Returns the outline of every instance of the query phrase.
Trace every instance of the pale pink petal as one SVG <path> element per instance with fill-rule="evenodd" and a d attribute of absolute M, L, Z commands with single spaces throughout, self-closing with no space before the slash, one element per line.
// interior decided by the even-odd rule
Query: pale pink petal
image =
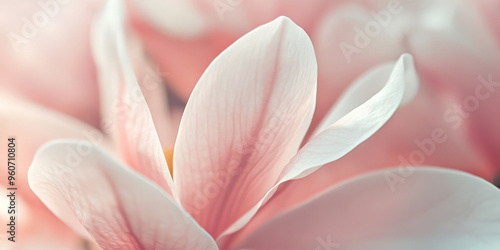
<path fill-rule="evenodd" d="M 182 203 L 192 215 L 212 236 L 216 237 L 240 216 L 257 203 L 275 183 L 284 166 L 297 151 L 310 122 L 314 108 L 316 89 L 316 74 L 317 70 L 312 45 L 305 32 L 287 18 L 281 17 L 274 21 L 260 27 L 243 37 L 221 54 L 208 68 L 198 83 L 186 107 L 181 123 L 174 151 L 174 178 L 178 186 Z"/>
<path fill-rule="evenodd" d="M 83 141 L 61 141 L 49 144 L 43 147 L 36 156 L 29 173 L 30 186 L 34 191 L 53 212 L 75 230 L 87 230 L 101 247 L 108 249 L 217 249 L 214 240 L 166 193 L 158 186 L 112 159 L 108 154 L 96 147 L 88 151 L 80 151 Z M 81 159 L 75 162 L 68 162 L 66 149 L 71 149 L 80 153 Z"/>
<path fill-rule="evenodd" d="M 340 182 L 366 172 L 401 165 L 404 169 L 408 166 L 431 165 L 462 170 L 492 181 L 495 176 L 496 165 L 480 154 L 480 149 L 470 144 L 466 129 L 454 129 L 453 124 L 443 119 L 443 115 L 453 110 L 449 101 L 441 99 L 442 94 L 431 88 L 426 84 L 422 84 L 416 97 L 409 103 L 400 107 L 384 126 L 372 136 L 343 157 L 334 162 L 327 164 L 305 178 L 294 180 L 283 184 L 277 194 L 267 203 L 250 223 L 253 226 L 259 225 L 275 215 L 300 203 Z"/>
<path fill-rule="evenodd" d="M 280 175 L 276 183 L 259 202 L 243 215 L 225 231 L 220 238 L 238 230 L 246 224 L 255 214 L 274 194 L 281 184 L 290 180 L 302 178 L 312 173 L 325 164 L 329 163 L 338 159 L 346 154 L 377 131 L 392 115 L 401 102 L 404 96 L 407 76 L 415 76 L 412 59 L 410 55 L 406 54 L 400 57 L 384 87 L 377 93 L 368 100 L 341 118 L 314 137 L 305 145 L 301 148 L 297 155 L 292 158 Z M 416 78 L 410 81 L 415 82 Z"/>
<path fill-rule="evenodd" d="M 417 80 L 408 78 L 416 77 L 412 56 L 405 54 L 400 57 L 384 87 L 377 93 L 365 102 L 357 107 L 334 122 L 316 135 L 311 138 L 301 149 L 282 173 L 281 177 L 286 180 L 299 178 L 306 175 L 312 171 L 325 164 L 338 159 L 346 154 L 377 131 L 390 118 L 402 101 L 405 93 L 405 85 L 409 82 L 414 85 Z M 345 113 L 345 106 L 339 106 L 340 109 L 344 109 L 339 113 Z M 336 115 L 335 109 L 331 114 Z M 368 81 L 360 83 L 370 83 Z"/>
<path fill-rule="evenodd" d="M 319 125 L 315 130 L 314 136 L 328 128 L 331 125 L 354 109 L 362 104 L 383 88 L 388 80 L 395 65 L 395 62 L 382 64 L 377 66 L 360 76 L 337 100 L 335 104 L 321 121 Z M 402 104 L 412 101 L 418 90 L 418 77 L 412 65 L 409 65 L 410 68 L 405 72 L 405 92 L 402 100 Z"/>
<path fill-rule="evenodd" d="M 0 94 L 0 119 L 2 122 L 0 125 L 0 135 L 6 141 L 0 147 L 3 151 L 8 152 L 7 138 L 16 137 L 16 148 L 18 152 L 16 159 L 18 167 L 16 174 L 16 184 L 20 187 L 19 192 L 23 195 L 25 200 L 32 206 L 36 206 L 41 205 L 38 199 L 28 188 L 27 175 L 28 167 L 31 163 L 36 152 L 40 146 L 52 140 L 59 139 L 84 139 L 94 144 L 108 146 L 108 142 L 99 130 L 76 119 L 49 109 L 39 105 L 11 95 Z M 7 186 L 7 171 L 0 171 L 1 185 Z M 0 154 L 0 161 L 7 162 L 8 154 Z"/>
<path fill-rule="evenodd" d="M 8 152 L 8 138 L 15 137 L 15 143 L 16 155 L 14 163 L 16 164 L 15 181 L 18 209 L 17 221 L 18 225 L 17 232 L 18 241 L 15 246 L 21 247 L 34 242 L 50 242 L 54 247 L 61 244 L 67 248 L 80 244 L 81 239 L 48 210 L 29 188 L 28 181 L 28 169 L 38 148 L 49 141 L 56 139 L 80 139 L 85 140 L 96 145 L 100 144 L 104 146 L 108 145 L 107 141 L 98 129 L 92 127 L 72 117 L 54 111 L 40 105 L 16 98 L 11 95 L 2 94 L 0 96 L 0 136 L 6 141 L 0 145 L 0 149 L 4 152 Z M 0 185 L 10 187 L 7 178 L 7 153 L 0 155 L 0 160 L 5 163 L 5 171 L 0 171 Z M 7 209 L 0 211 L 0 217 L 7 216 Z M 3 199 L 8 199 L 4 195 Z"/>
<path fill-rule="evenodd" d="M 0 1 L 0 34 L 3 38 L 0 42 L 0 84 L 1 90 L 17 93 L 40 104 L 80 119 L 94 126 L 99 126 L 99 100 L 95 68 L 90 51 L 90 40 L 89 36 L 91 20 L 103 1 L 99 0 L 81 1 L 63 1 L 48 0 L 44 1 Z"/>
<path fill-rule="evenodd" d="M 366 3 L 349 3 L 339 6 L 330 7 L 325 15 L 320 16 L 317 24 L 314 28 L 312 38 L 317 53 L 319 73 L 318 78 L 318 95 L 317 106 L 311 127 L 314 130 L 339 97 L 359 76 L 371 68 L 382 63 L 396 60 L 401 54 L 405 52 L 403 34 L 398 33 L 399 27 L 405 24 L 405 20 L 394 20 L 403 15 L 408 15 L 408 12 L 392 15 L 388 26 L 381 28 L 376 36 L 372 37 L 367 35 L 365 31 L 366 25 L 376 23 L 370 11 L 378 10 L 374 6 L 370 6 Z M 405 27 L 405 33 L 412 28 Z M 380 9 L 387 11 L 387 6 Z"/>
<path fill-rule="evenodd" d="M 168 193 L 176 197 L 174 186 L 153 121 L 151 114 L 136 77 L 127 44 L 127 36 L 124 26 L 125 25 L 124 8 L 121 1 L 112 0 L 107 3 L 100 17 L 95 24 L 93 31 L 93 42 L 94 54 L 98 66 L 102 96 L 103 129 L 110 132 L 122 156 L 128 165 L 135 169 L 163 188 Z M 128 40 L 130 43 L 137 40 Z"/>
<path fill-rule="evenodd" d="M 489 183 L 477 177 L 461 172 L 435 168 L 420 168 L 402 177 L 398 169 L 394 169 L 368 174 L 343 183 L 312 199 L 306 203 L 275 218 L 255 230 L 242 231 L 232 244 L 231 249 L 465 249 L 498 249 L 500 245 L 500 190 Z M 391 188 L 394 174 L 403 180 Z"/>
<path fill-rule="evenodd" d="M 287 190 L 276 197 L 264 208 L 267 217 L 281 210 L 298 203 L 340 181 L 371 169 L 377 169 L 401 165 L 434 165 L 463 170 L 491 181 L 499 170 L 496 164 L 480 153 L 482 149 L 471 143 L 467 123 L 477 120 L 478 125 L 495 128 L 494 117 L 488 107 L 497 107 L 491 103 L 499 99 L 493 97 L 481 104 L 481 108 L 472 114 L 480 114 L 483 109 L 483 120 L 461 117 L 460 111 L 456 110 L 455 103 L 461 104 L 465 97 L 457 98 L 456 94 L 449 95 L 450 89 L 463 89 L 456 84 L 465 79 L 474 79 L 473 71 L 479 72 L 484 65 L 476 62 L 469 62 L 466 57 L 455 58 L 464 48 L 454 48 L 454 42 L 450 40 L 434 50 L 430 46 L 435 43 L 427 43 L 427 49 L 422 48 L 416 56 L 417 63 L 421 60 L 422 64 L 417 65 L 422 75 L 422 85 L 415 99 L 409 104 L 399 109 L 383 128 L 368 140 L 360 145 L 347 155 L 339 160 L 324 167 L 306 178 L 292 182 L 286 185 Z M 495 136 L 490 136 L 496 131 L 484 131 L 482 135 L 493 143 Z M 475 96 L 474 89 L 482 84 L 477 78 L 469 91 L 470 95 Z M 487 149 L 494 155 L 495 147 L 484 144 Z M 443 60 L 435 50 L 436 50 L 452 59 Z M 421 36 L 424 38 L 429 37 L 440 38 L 439 33 L 435 36 Z M 441 79 L 438 77 L 447 75 L 454 77 Z M 443 65 L 452 65 L 445 71 Z M 433 75 L 427 74 L 429 69 L 433 71 Z M 465 62 L 467 66 L 459 66 Z M 488 73 L 483 78 L 488 79 Z M 444 83 L 451 85 L 443 87 Z M 484 94 L 484 87 L 480 94 Z M 483 131 L 478 128 L 474 131 Z M 422 61 L 422 55 L 426 60 Z M 494 76 L 495 80 L 499 78 Z"/>

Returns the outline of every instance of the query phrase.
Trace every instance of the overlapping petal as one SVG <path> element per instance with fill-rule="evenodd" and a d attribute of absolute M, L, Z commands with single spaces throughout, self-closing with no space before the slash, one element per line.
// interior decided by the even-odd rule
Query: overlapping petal
<path fill-rule="evenodd" d="M 110 131 L 122 156 L 128 165 L 141 173 L 162 187 L 170 194 L 176 197 L 173 183 L 157 132 L 151 114 L 136 77 L 126 38 L 130 37 L 124 27 L 125 23 L 124 8 L 122 1 L 111 0 L 106 5 L 101 16 L 94 25 L 93 44 L 94 54 L 99 71 L 100 88 L 102 97 L 102 112 L 105 131 Z"/>
<path fill-rule="evenodd" d="M 403 55 L 395 65 L 393 70 L 384 87 L 368 100 L 348 113 L 314 137 L 305 145 L 301 149 L 290 161 L 281 173 L 276 183 L 257 204 L 250 209 L 226 230 L 219 240 L 224 241 L 222 237 L 232 233 L 238 230 L 249 222 L 256 213 L 274 194 L 280 185 L 288 181 L 305 177 L 318 169 L 323 165 L 336 160 L 343 156 L 359 144 L 368 138 L 386 122 L 400 104 L 405 94 L 405 81 L 410 80 L 413 85 L 417 79 L 411 79 L 411 76 L 415 77 L 412 59 L 410 55 Z"/>
<path fill-rule="evenodd" d="M 100 145 L 106 146 L 107 142 L 103 135 L 96 129 L 73 118 L 28 101 L 2 93 L 0 97 L 0 136 L 5 140 L 0 147 L 3 152 L 8 152 L 8 138 L 15 138 L 15 173 L 14 187 L 16 187 L 17 221 L 17 238 L 23 238 L 16 243 L 18 247 L 27 247 L 35 242 L 44 243 L 49 243 L 54 247 L 74 247 L 80 244 L 80 238 L 72 232 L 45 207 L 30 189 L 28 183 L 28 169 L 37 150 L 44 144 L 52 140 L 65 138 L 87 140 Z M 5 163 L 5 171 L 0 171 L 1 186 L 10 187 L 8 180 L 7 161 L 8 153 L 0 154 L 0 160 Z M 10 217 L 6 209 L 0 212 L 2 223 Z M 2 201 L 9 202 L 9 197 L 3 196 Z"/>
<path fill-rule="evenodd" d="M 305 32 L 287 18 L 282 17 L 253 31 L 243 37 L 225 51 L 211 64 L 198 83 L 187 105 L 181 122 L 174 153 L 174 178 L 178 186 L 182 203 L 204 228 L 215 237 L 257 202 L 273 185 L 285 165 L 296 152 L 310 123 L 315 103 L 317 69 L 312 45 Z"/>
<path fill-rule="evenodd" d="M 342 183 L 315 197 L 306 203 L 270 220 L 254 231 L 243 231 L 238 239 L 233 240 L 231 248 L 238 249 L 478 249 L 498 249 L 500 245 L 500 191 L 489 183 L 477 177 L 461 172 L 436 168 L 418 168 L 392 189 L 388 176 L 399 173 L 397 169 L 381 171 L 364 175 Z"/>
<path fill-rule="evenodd" d="M 60 141 L 46 145 L 39 151 L 30 169 L 29 175 L 31 188 L 56 215 L 77 231 L 86 230 L 103 249 L 217 249 L 214 241 L 173 199 L 158 186 L 112 159 L 110 155 L 95 146 L 87 151 L 82 150 L 83 141 Z M 68 148 L 80 153 L 81 159 L 76 162 L 67 162 L 67 152 Z"/>

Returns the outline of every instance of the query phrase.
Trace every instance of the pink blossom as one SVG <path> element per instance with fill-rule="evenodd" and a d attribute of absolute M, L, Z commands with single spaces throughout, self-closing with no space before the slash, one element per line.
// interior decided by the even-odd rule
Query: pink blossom
<path fill-rule="evenodd" d="M 151 111 L 138 83 L 132 58 L 135 41 L 124 25 L 124 13 L 119 1 L 111 0 L 94 28 L 94 53 L 99 70 L 104 118 L 110 121 L 109 135 L 113 138 L 113 147 L 101 147 L 85 141 L 71 140 L 51 142 L 39 150 L 29 171 L 29 185 L 49 209 L 80 235 L 90 235 L 103 249 L 233 249 L 250 248 L 267 249 L 342 248 L 399 249 L 410 245 L 414 248 L 471 248 L 494 249 L 500 247 L 498 221 L 500 217 L 499 190 L 484 180 L 462 172 L 436 168 L 418 168 L 395 190 L 391 190 L 386 177 L 389 171 L 380 171 L 358 177 L 339 184 L 316 196 L 310 196 L 297 206 L 286 206 L 285 211 L 257 224 L 249 223 L 263 206 L 273 203 L 274 197 L 287 192 L 284 185 L 312 174 L 322 166 L 341 158 L 377 131 L 392 115 L 401 103 L 407 103 L 415 95 L 417 79 L 411 56 L 406 54 L 392 65 L 382 65 L 354 83 L 339 100 L 336 107 L 304 142 L 304 137 L 310 126 L 316 103 L 317 66 L 315 53 L 308 35 L 287 17 L 281 17 L 250 32 L 223 51 L 206 69 L 192 92 L 181 120 L 173 152 L 173 178 L 163 152 L 160 133 L 164 127 L 159 125 L 157 113 Z M 68 150 L 79 152 L 80 161 L 68 160 Z"/>
<path fill-rule="evenodd" d="M 99 126 L 97 82 L 93 61 L 90 51 L 90 23 L 101 1 L 88 1 L 82 2 L 45 0 L 43 1 L 1 1 L 0 6 L 0 49 L 0 115 L 1 119 L 0 132 L 2 140 L 2 152 L 0 156 L 3 166 L 0 172 L 0 186 L 4 191 L 9 186 L 7 167 L 7 139 L 14 136 L 17 152 L 14 163 L 17 164 L 15 175 L 16 199 L 16 234 L 15 243 L 8 240 L 11 235 L 5 231 L 10 229 L 7 225 L 14 214 L 9 213 L 10 199 L 5 193 L 0 200 L 2 207 L 0 214 L 0 221 L 4 228 L 0 242 L 0 249 L 61 249 L 76 248 L 85 242 L 49 211 L 29 188 L 27 177 L 28 168 L 40 146 L 52 140 L 65 138 L 84 139 L 83 130 L 93 128 L 82 121 L 95 126 Z"/>
<path fill-rule="evenodd" d="M 500 58 L 498 31 L 495 12 L 498 8 L 496 1 L 399 1 L 395 0 L 367 1 L 222 1 L 185 1 L 182 10 L 190 14 L 162 18 L 152 13 L 173 6 L 175 1 L 165 1 L 162 5 L 153 0 L 137 2 L 130 10 L 134 24 L 152 58 L 161 65 L 164 71 L 171 72 L 166 78 L 172 89 L 186 99 L 199 78 L 212 59 L 243 33 L 280 15 L 286 15 L 303 27 L 313 41 L 318 63 L 318 100 L 309 135 L 330 110 L 342 92 L 361 75 L 383 63 L 393 62 L 403 53 L 410 53 L 414 56 L 417 69 L 421 79 L 421 86 L 414 101 L 399 110 L 377 136 L 343 160 L 344 164 L 375 169 L 399 166 L 402 162 L 401 157 L 412 165 L 437 165 L 466 171 L 492 181 L 500 174 L 499 169 L 500 159 L 496 153 L 500 147 L 496 134 L 500 120 L 491 115 L 499 99 L 496 85 L 478 91 L 486 98 L 475 105 L 476 89 L 486 81 L 494 84 L 500 81 L 498 66 Z M 443 128 L 447 139 L 424 156 L 410 162 L 410 155 L 421 148 L 414 142 L 430 138 L 434 130 Z M 220 8 L 220 3 L 226 3 L 226 8 Z M 325 172 L 320 176 L 331 176 Z M 374 157 L 361 157 L 370 154 Z M 219 10 L 224 13 L 222 19 Z"/>

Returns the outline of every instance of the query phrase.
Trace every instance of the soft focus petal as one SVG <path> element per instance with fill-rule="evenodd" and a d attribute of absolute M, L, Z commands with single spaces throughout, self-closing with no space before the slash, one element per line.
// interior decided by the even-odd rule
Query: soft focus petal
<path fill-rule="evenodd" d="M 401 20 L 395 21 L 398 16 L 393 14 L 391 25 L 380 30 L 380 34 L 374 37 L 360 35 L 364 30 L 367 24 L 373 22 L 373 17 L 368 10 L 377 10 L 373 7 L 368 7 L 352 1 L 343 5 L 330 7 L 325 15 L 319 17 L 318 24 L 314 27 L 312 39 L 317 53 L 319 71 L 318 80 L 318 95 L 317 106 L 311 129 L 314 129 L 334 104 L 343 91 L 362 74 L 371 68 L 384 62 L 396 60 L 404 52 L 402 35 L 393 32 L 394 27 L 405 23 Z M 406 31 L 412 29 L 407 27 Z"/>
<path fill-rule="evenodd" d="M 81 225 L 88 231 L 100 246 L 106 249 L 217 249 L 214 241 L 174 200 L 159 187 L 110 158 L 107 154 L 96 147 L 84 152 L 78 162 L 68 162 L 67 148 L 77 151 L 81 150 L 83 142 L 73 142 L 54 142 L 42 148 L 36 156 L 29 173 L 30 186 L 34 191 L 53 212 L 76 230 L 82 230 Z"/>
<path fill-rule="evenodd" d="M 500 190 L 484 180 L 465 173 L 437 168 L 420 168 L 409 174 L 392 189 L 387 177 L 398 173 L 397 169 L 372 173 L 343 183 L 312 199 L 308 202 L 268 222 L 254 231 L 243 231 L 240 238 L 233 243 L 232 249 L 441 249 L 498 249 L 500 245 Z"/>
<path fill-rule="evenodd" d="M 0 42 L 0 84 L 1 90 L 14 92 L 45 106 L 67 114 L 82 120 L 94 126 L 99 127 L 99 103 L 95 67 L 91 56 L 89 32 L 91 19 L 101 4 L 102 0 L 76 1 L 65 1 L 46 0 L 42 1 L 0 1 L 0 34 L 3 38 Z"/>
<path fill-rule="evenodd" d="M 494 165 L 485 157 L 481 155 L 478 149 L 469 143 L 467 132 L 463 127 L 455 129 L 452 124 L 443 119 L 443 115 L 452 110 L 450 103 L 441 99 L 441 93 L 429 88 L 427 84 L 422 84 L 416 97 L 409 103 L 399 108 L 384 126 L 372 136 L 343 157 L 322 167 L 307 177 L 285 183 L 250 223 L 254 226 L 263 223 L 273 216 L 318 194 L 342 181 L 355 177 L 365 172 L 399 166 L 403 167 L 425 165 L 432 165 L 462 170 L 492 181 L 494 176 Z"/>
<path fill-rule="evenodd" d="M 383 88 L 387 82 L 395 66 L 395 63 L 387 63 L 376 66 L 358 78 L 340 97 L 334 105 L 322 120 L 319 126 L 315 130 L 314 136 L 323 131 L 354 109 L 365 102 Z M 405 71 L 404 80 L 406 85 L 404 95 L 402 101 L 403 104 L 412 101 L 418 90 L 418 77 L 412 63 L 408 57 L 409 68 Z"/>
<path fill-rule="evenodd" d="M 67 248 L 76 246 L 80 244 L 80 239 L 50 212 L 30 190 L 28 184 L 28 169 L 38 148 L 50 140 L 68 138 L 87 140 L 92 143 L 106 145 L 106 141 L 103 135 L 96 129 L 73 118 L 33 103 L 0 93 L 0 135 L 4 142 L 0 144 L 0 148 L 4 153 L 0 154 L 0 160 L 5 163 L 5 171 L 0 171 L 1 186 L 9 186 L 7 176 L 8 138 L 15 137 L 16 153 L 15 162 L 16 166 L 15 183 L 19 216 L 17 218 L 17 236 L 19 240 L 15 246 L 24 247 L 35 242 L 42 243 L 51 243 L 54 247 L 58 246 Z M 5 210 L 0 211 L 0 217 L 6 218 L 10 217 Z M 9 199 L 3 195 L 2 199 Z"/>
<path fill-rule="evenodd" d="M 261 200 L 227 229 L 222 236 L 225 236 L 238 230 L 246 224 L 255 214 L 274 194 L 280 185 L 290 180 L 302 178 L 314 172 L 323 165 L 336 160 L 343 156 L 359 144 L 368 138 L 388 120 L 399 105 L 404 96 L 407 75 L 416 76 L 415 73 L 407 73 L 414 71 L 411 55 L 405 54 L 397 62 L 384 88 L 364 103 L 347 114 L 316 136 L 311 139 L 307 144 L 303 146 L 296 156 L 293 157 L 281 174 L 277 182 Z M 221 237 L 220 242 L 225 240 Z M 412 82 L 417 81 L 413 78 Z"/>
<path fill-rule="evenodd" d="M 16 184 L 23 187 L 28 187 L 27 176 L 28 168 L 38 148 L 49 141 L 56 139 L 72 138 L 75 139 L 86 139 L 96 144 L 106 144 L 105 138 L 98 130 L 73 118 L 22 99 L 0 94 L 0 120 L 2 121 L 0 127 L 0 135 L 4 138 L 5 142 L 1 147 L 7 152 L 7 139 L 15 136 L 18 153 L 16 159 L 18 166 L 16 174 Z M 27 201 L 37 203 L 38 199 L 33 195 L 29 189 L 22 188 L 18 191 L 26 195 Z M 7 171 L 1 171 L 0 173 L 2 184 L 7 185 Z M 3 162 L 7 162 L 8 154 L 0 154 L 0 158 Z"/>
<path fill-rule="evenodd" d="M 168 193 L 176 197 L 176 193 L 173 189 L 173 183 L 153 121 L 151 114 L 135 75 L 133 65 L 130 59 L 124 27 L 124 7 L 121 1 L 110 0 L 94 26 L 93 37 L 94 54 L 99 69 L 100 85 L 102 93 L 102 100 L 104 129 L 110 131 L 121 153 L 127 164 L 159 185 Z"/>
<path fill-rule="evenodd" d="M 282 173 L 283 179 L 290 180 L 306 175 L 312 171 L 325 164 L 338 159 L 343 156 L 369 137 L 385 124 L 395 111 L 400 104 L 404 96 L 406 82 L 409 81 L 413 84 L 418 81 L 415 79 L 410 79 L 406 76 L 416 77 L 413 61 L 411 55 L 405 54 L 400 57 L 384 87 L 377 93 L 365 102 L 334 122 L 324 130 L 317 135 L 313 136 L 301 149 Z M 344 108 L 342 105 L 337 108 L 342 109 L 341 113 L 345 113 Z M 336 114 L 335 109 L 332 114 Z"/>
<path fill-rule="evenodd" d="M 281 17 L 276 20 L 253 31 L 243 37 L 221 54 L 209 67 L 198 83 L 188 103 L 182 119 L 174 151 L 174 178 L 179 188 L 182 203 L 195 218 L 214 238 L 245 212 L 257 203 L 275 183 L 278 176 L 286 164 L 297 151 L 310 122 L 314 108 L 316 89 L 316 66 L 314 52 L 310 41 L 305 32 L 287 18 Z"/>

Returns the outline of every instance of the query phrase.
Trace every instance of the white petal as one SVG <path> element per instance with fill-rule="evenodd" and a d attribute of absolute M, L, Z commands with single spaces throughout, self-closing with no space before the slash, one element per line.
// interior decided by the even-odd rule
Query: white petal
<path fill-rule="evenodd" d="M 85 147 L 85 141 L 58 141 L 46 145 L 38 152 L 29 171 L 29 178 L 30 186 L 35 193 L 46 205 L 52 211 L 63 221 L 77 231 L 84 230 L 88 231 L 100 246 L 107 249 L 217 249 L 214 240 L 166 193 L 156 185 L 117 162 L 99 148 L 95 147 Z"/>
<path fill-rule="evenodd" d="M 394 169 L 367 174 L 338 185 L 302 205 L 283 214 L 269 221 L 254 231 L 242 231 L 241 237 L 233 242 L 232 249 L 369 249 L 375 250 L 398 249 L 412 250 L 427 249 L 435 250 L 448 249 L 464 250 L 473 249 L 500 250 L 500 190 L 483 179 L 461 172 L 445 169 L 420 167 L 413 172 L 404 172 L 404 177 L 398 169 Z M 403 180 L 391 188 L 388 177 L 393 175 Z"/>
<path fill-rule="evenodd" d="M 135 75 L 129 52 L 128 42 L 135 42 L 126 39 L 124 8 L 122 1 L 116 0 L 109 0 L 93 28 L 93 43 L 94 55 L 99 71 L 100 82 L 102 114 L 104 122 L 104 130 L 110 130 L 120 152 L 127 165 L 135 169 L 156 183 L 176 199 L 177 195 L 163 152 L 158 135 L 155 128 L 151 114 Z"/>

